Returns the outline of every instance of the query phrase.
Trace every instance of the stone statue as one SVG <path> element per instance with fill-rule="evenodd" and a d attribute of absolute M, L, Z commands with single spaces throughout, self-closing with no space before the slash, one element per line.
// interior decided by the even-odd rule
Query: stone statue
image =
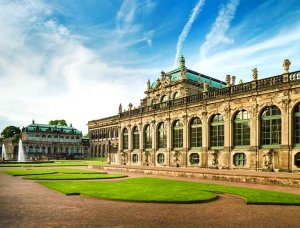
<path fill-rule="evenodd" d="M 229 87 L 230 85 L 231 76 L 230 75 L 226 75 L 225 82 L 226 82 L 226 86 Z"/>
<path fill-rule="evenodd" d="M 207 81 L 204 81 L 203 86 L 203 91 L 206 92 L 208 91 L 208 86 L 206 82 Z"/>
<path fill-rule="evenodd" d="M 122 113 L 122 104 L 120 102 L 119 109 L 119 113 Z"/>
<path fill-rule="evenodd" d="M 291 61 L 290 63 L 289 59 L 285 59 L 282 66 L 283 66 L 284 70 L 284 73 L 289 73 L 289 66 L 291 65 Z"/>
<path fill-rule="evenodd" d="M 236 77 L 234 76 L 233 75 L 231 79 L 232 79 L 231 85 L 234 86 L 235 84 Z"/>
<path fill-rule="evenodd" d="M 147 90 L 150 90 L 150 80 L 148 78 L 147 85 Z"/>
<path fill-rule="evenodd" d="M 181 55 L 179 63 L 180 67 L 181 68 L 185 68 L 185 59 L 183 55 Z"/>
<path fill-rule="evenodd" d="M 253 80 L 257 80 L 258 78 L 258 73 L 257 68 L 253 68 L 255 69 L 252 69 L 252 72 Z"/>
<path fill-rule="evenodd" d="M 163 82 L 166 78 L 166 75 L 164 71 L 161 71 L 161 79 Z"/>

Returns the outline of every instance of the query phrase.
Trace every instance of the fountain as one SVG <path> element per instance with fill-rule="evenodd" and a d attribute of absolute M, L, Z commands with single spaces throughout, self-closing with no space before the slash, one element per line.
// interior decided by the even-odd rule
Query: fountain
<path fill-rule="evenodd" d="M 5 147 L 4 143 L 3 142 L 2 149 L 2 158 L 3 162 L 4 160 L 8 160 L 8 158 Z"/>
<path fill-rule="evenodd" d="M 23 148 L 22 140 L 20 138 L 19 142 L 18 155 L 18 162 L 25 162 L 25 158 Z"/>

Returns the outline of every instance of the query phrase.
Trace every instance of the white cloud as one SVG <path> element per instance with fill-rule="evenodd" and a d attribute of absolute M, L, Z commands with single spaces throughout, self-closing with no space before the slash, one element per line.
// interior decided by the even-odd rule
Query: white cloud
<path fill-rule="evenodd" d="M 238 78 L 243 78 L 243 82 L 252 80 L 251 73 L 251 68 L 257 67 L 259 72 L 259 78 L 268 77 L 283 73 L 282 63 L 284 59 L 289 58 L 292 63 L 290 70 L 292 71 L 300 68 L 300 54 L 298 50 L 300 49 L 300 26 L 299 23 L 285 28 L 284 31 L 280 31 L 276 35 L 269 37 L 264 40 L 257 40 L 256 43 L 241 47 L 237 47 L 223 51 L 213 55 L 210 55 L 203 59 L 197 64 L 196 68 L 202 72 L 214 77 L 224 80 L 226 74 L 230 74 L 238 76 Z"/>
<path fill-rule="evenodd" d="M 178 63 L 179 56 L 182 48 L 182 46 L 194 22 L 198 15 L 201 10 L 201 8 L 205 2 L 205 0 L 199 0 L 193 9 L 190 16 L 189 17 L 188 21 L 185 25 L 178 39 L 176 47 L 176 54 L 175 56 L 173 68 L 177 68 L 176 67 Z"/>
<path fill-rule="evenodd" d="M 4 13 L 0 15 L 0 46 L 1 50 L 0 59 L 0 89 L 1 93 L 0 100 L 1 105 L 0 114 L 9 123 L 17 123 L 21 127 L 31 123 L 32 118 L 39 123 L 47 123 L 50 119 L 63 118 L 80 130 L 87 131 L 86 123 L 90 120 L 117 114 L 118 106 L 121 101 L 125 109 L 128 103 L 137 101 L 137 97 L 142 99 L 145 86 L 145 72 L 154 73 L 155 69 L 133 69 L 120 66 L 115 66 L 103 61 L 99 54 L 83 45 L 79 36 L 72 34 L 68 28 L 60 24 L 51 18 L 52 8 L 38 1 L 33 2 L 25 1 L 21 3 L 9 2 L 1 6 Z M 117 17 L 124 18 L 125 23 L 133 23 L 132 16 L 119 13 Z M 144 38 L 145 43 L 149 38 Z M 1 122 L 1 127 L 6 126 Z M 130 90 L 127 88 L 130 82 Z"/>
<path fill-rule="evenodd" d="M 202 58 L 206 57 L 206 54 L 213 48 L 220 44 L 226 44 L 234 42 L 231 38 L 227 37 L 225 33 L 229 29 L 231 20 L 234 18 L 235 12 L 239 4 L 239 0 L 229 0 L 229 1 L 225 6 L 221 8 L 217 17 L 210 31 L 206 36 L 205 38 L 205 42 L 201 45 L 200 50 L 200 54 Z"/>

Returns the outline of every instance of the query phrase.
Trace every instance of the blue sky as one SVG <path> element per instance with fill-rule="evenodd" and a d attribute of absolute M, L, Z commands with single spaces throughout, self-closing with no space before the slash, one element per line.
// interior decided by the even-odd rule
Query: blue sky
<path fill-rule="evenodd" d="M 227 74 L 234 75 L 245 82 L 251 80 L 251 69 L 257 66 L 261 78 L 283 73 L 282 62 L 288 57 L 292 63 L 290 71 L 300 70 L 300 1 L 296 0 L 205 0 L 86 0 L 56 0 L 52 1 L 30 0 L 0 0 L 0 100 L 1 104 L 0 115 L 0 132 L 6 125 L 13 124 L 21 127 L 30 124 L 32 119 L 39 123 L 45 123 L 52 119 L 63 118 L 84 132 L 87 132 L 87 121 L 116 114 L 120 103 L 125 107 L 131 102 L 135 106 L 139 106 L 139 100 L 143 98 L 147 79 L 154 80 L 159 77 L 161 70 L 169 71 L 176 67 L 176 56 L 185 55 L 187 67 L 207 75 L 223 80 Z"/>

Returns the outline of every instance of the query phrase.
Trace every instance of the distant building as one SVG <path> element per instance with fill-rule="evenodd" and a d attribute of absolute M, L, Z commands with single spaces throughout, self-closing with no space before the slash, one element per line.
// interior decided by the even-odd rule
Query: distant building
<path fill-rule="evenodd" d="M 300 169 L 300 71 L 289 72 L 290 60 L 283 61 L 283 73 L 278 75 L 258 80 L 258 72 L 256 68 L 252 70 L 252 81 L 245 83 L 241 80 L 237 85 L 234 76 L 227 75 L 224 82 L 186 68 L 185 59 L 181 56 L 179 68 L 166 73 L 162 71 L 160 78 L 151 83 L 148 79 L 145 97 L 138 108 L 133 108 L 131 103 L 125 111 L 120 104 L 118 115 L 87 122 L 90 138 L 90 156 L 102 156 L 103 145 L 110 145 L 107 151 L 109 163 L 128 165 L 190 167 L 239 169 L 295 171 Z M 111 150 L 112 146 L 119 149 Z"/>
<path fill-rule="evenodd" d="M 50 125 L 46 124 L 36 124 L 33 120 L 33 123 L 22 129 L 21 137 L 23 142 L 23 146 L 27 159 L 39 159 L 43 158 L 56 159 L 80 159 L 85 157 L 88 155 L 89 145 L 89 139 L 82 136 L 82 132 L 78 130 L 71 126 Z"/>

